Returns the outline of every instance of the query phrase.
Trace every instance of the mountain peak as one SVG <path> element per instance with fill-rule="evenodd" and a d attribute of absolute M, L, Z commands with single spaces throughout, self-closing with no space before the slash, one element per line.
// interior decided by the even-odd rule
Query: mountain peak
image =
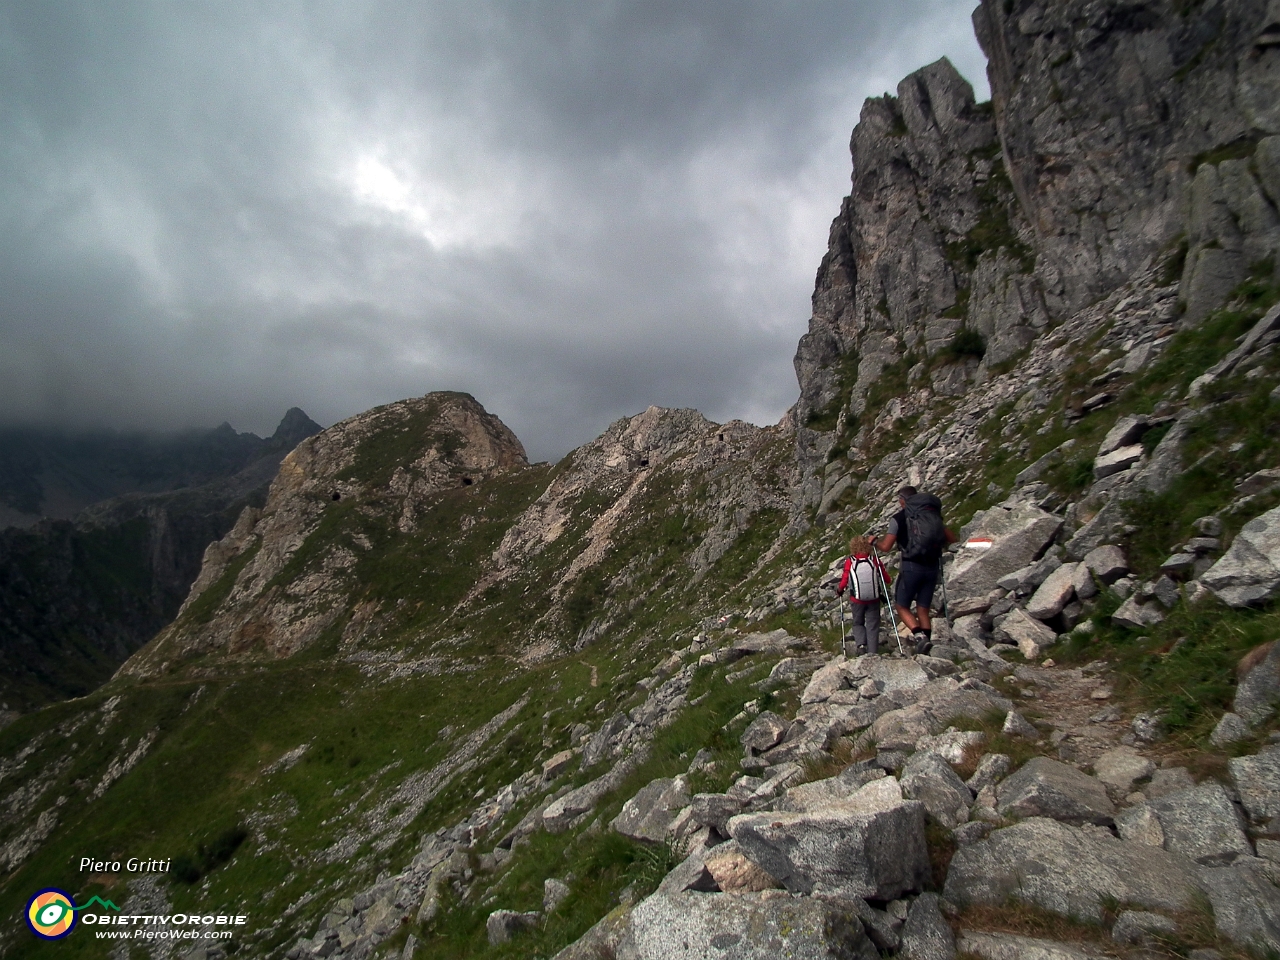
<path fill-rule="evenodd" d="M 270 440 L 274 444 L 292 447 L 303 440 L 320 432 L 323 428 L 309 417 L 301 408 L 291 407 L 285 413 Z"/>

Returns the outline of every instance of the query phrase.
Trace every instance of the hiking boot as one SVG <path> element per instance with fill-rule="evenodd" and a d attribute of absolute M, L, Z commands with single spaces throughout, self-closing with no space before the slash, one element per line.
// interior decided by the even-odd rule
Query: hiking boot
<path fill-rule="evenodd" d="M 928 653 L 932 646 L 929 636 L 923 630 L 916 630 L 912 636 L 914 648 L 917 655 L 923 655 Z"/>

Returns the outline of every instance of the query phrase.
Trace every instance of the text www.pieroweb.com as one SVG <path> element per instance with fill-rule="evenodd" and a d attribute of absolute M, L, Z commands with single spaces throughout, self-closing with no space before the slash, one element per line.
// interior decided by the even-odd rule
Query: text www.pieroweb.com
<path fill-rule="evenodd" d="M 86 925 L 101 924 L 94 932 L 97 939 L 148 940 L 217 940 L 230 939 L 234 934 L 235 930 L 222 928 L 223 924 L 242 925 L 247 918 L 232 916 L 176 915 L 127 915 L 114 917 L 89 915 L 84 918 Z"/>

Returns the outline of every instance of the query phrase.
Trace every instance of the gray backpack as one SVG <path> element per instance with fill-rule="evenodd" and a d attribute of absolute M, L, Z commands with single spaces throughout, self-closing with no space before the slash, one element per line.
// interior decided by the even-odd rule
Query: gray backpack
<path fill-rule="evenodd" d="M 879 599 L 879 586 L 876 568 L 871 558 L 851 558 L 851 564 L 849 568 L 849 580 L 848 584 L 851 598 L 862 602 L 872 602 Z"/>

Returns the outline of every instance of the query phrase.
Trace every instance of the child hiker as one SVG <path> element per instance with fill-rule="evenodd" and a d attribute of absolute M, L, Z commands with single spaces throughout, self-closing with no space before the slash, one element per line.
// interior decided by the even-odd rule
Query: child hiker
<path fill-rule="evenodd" d="M 892 579 L 878 558 L 871 556 L 872 545 L 869 536 L 855 536 L 849 543 L 850 555 L 846 558 L 842 577 L 837 591 L 841 597 L 848 586 L 851 612 L 852 633 L 858 653 L 877 654 L 880 626 L 881 576 L 886 584 Z"/>

